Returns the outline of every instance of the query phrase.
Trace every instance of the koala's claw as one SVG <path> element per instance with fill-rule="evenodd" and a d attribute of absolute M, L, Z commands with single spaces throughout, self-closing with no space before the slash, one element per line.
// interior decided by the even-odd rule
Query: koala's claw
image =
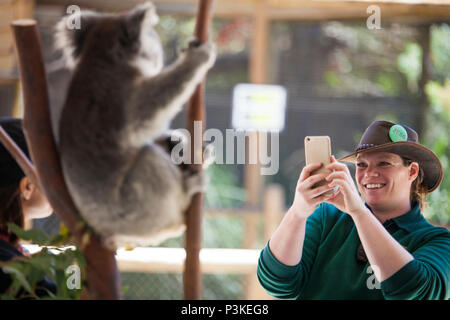
<path fill-rule="evenodd" d="M 215 146 L 212 144 L 208 144 L 210 145 L 205 146 L 203 152 L 203 166 L 202 164 L 203 169 L 207 169 L 211 164 L 215 162 L 216 153 Z"/>
<path fill-rule="evenodd" d="M 191 49 L 199 48 L 202 44 L 203 43 L 199 40 L 195 38 L 191 40 L 188 43 L 187 47 L 183 48 L 180 49 L 181 53 L 185 53 L 187 52 Z"/>
<path fill-rule="evenodd" d="M 202 44 L 202 42 L 201 41 L 197 39 L 192 39 L 194 40 L 190 40 L 188 46 L 190 48 L 197 48 L 201 46 Z"/>

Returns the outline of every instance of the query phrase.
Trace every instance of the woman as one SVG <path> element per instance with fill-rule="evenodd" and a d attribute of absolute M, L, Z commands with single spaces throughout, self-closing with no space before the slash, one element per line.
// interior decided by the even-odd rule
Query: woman
<path fill-rule="evenodd" d="M 47 217 L 52 213 L 52 209 L 45 196 L 38 187 L 29 180 L 16 162 L 2 144 L 0 144 L 0 261 L 8 261 L 27 254 L 20 244 L 17 236 L 10 231 L 7 225 L 9 223 L 14 223 L 23 228 L 26 221 L 30 221 L 34 219 Z M 21 120 L 10 118 L 0 118 L 0 124 L 12 139 L 28 158 L 30 158 L 24 135 L 22 131 Z M 11 284 L 11 277 L 0 270 L 0 294 L 4 293 Z M 44 279 L 40 284 L 49 290 L 55 293 L 56 289 L 54 284 Z M 38 295 L 45 294 L 45 292 L 37 292 Z"/>
<path fill-rule="evenodd" d="M 349 162 L 356 162 L 355 178 L 361 197 L 358 192 L 347 166 L 331 158 L 331 164 L 326 167 L 333 172 L 310 176 L 312 171 L 319 168 L 322 164 L 313 164 L 305 167 L 300 174 L 293 203 L 261 254 L 258 265 L 258 279 L 269 294 L 279 298 L 314 299 L 450 299 L 450 233 L 447 229 L 433 226 L 426 221 L 421 214 L 426 194 L 431 192 L 439 186 L 443 176 L 442 167 L 438 158 L 429 150 L 418 143 L 417 133 L 410 128 L 385 121 L 375 121 L 367 128 L 356 151 L 339 160 Z M 314 184 L 324 179 L 328 181 L 328 185 L 312 188 Z M 337 191 L 330 196 L 320 194 L 336 187 Z"/>

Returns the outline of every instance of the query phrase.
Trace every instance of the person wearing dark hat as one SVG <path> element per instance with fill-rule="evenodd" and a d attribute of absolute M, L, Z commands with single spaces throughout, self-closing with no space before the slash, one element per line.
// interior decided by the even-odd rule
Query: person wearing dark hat
<path fill-rule="evenodd" d="M 6 148 L 0 142 L 0 261 L 8 261 L 28 254 L 21 245 L 17 236 L 9 230 L 7 223 L 14 223 L 23 229 L 25 222 L 34 219 L 47 217 L 52 213 L 52 209 L 46 197 L 36 185 L 31 182 L 14 159 Z M 25 138 L 22 129 L 21 120 L 7 117 L 0 118 L 0 125 L 26 156 L 30 159 L 29 153 Z M 5 293 L 11 283 L 10 275 L 3 272 L 0 267 L 0 294 Z M 46 279 L 43 279 L 40 284 L 52 292 L 56 293 L 56 285 Z M 38 295 L 46 295 L 45 291 L 39 290 Z"/>
<path fill-rule="evenodd" d="M 432 226 L 421 214 L 427 194 L 438 188 L 444 176 L 441 163 L 434 153 L 418 143 L 418 134 L 407 126 L 384 121 L 375 121 L 366 130 L 355 152 L 336 161 L 333 156 L 328 167 L 332 173 L 310 174 L 322 164 L 312 164 L 303 168 L 297 184 L 294 201 L 266 246 L 262 251 L 258 263 L 257 275 L 261 284 L 269 294 L 279 298 L 314 299 L 450 299 L 450 232 L 445 228 Z M 341 162 L 351 162 L 356 164 L 355 184 L 346 165 Z M 328 185 L 312 188 L 320 180 L 329 181 Z M 333 195 L 322 195 L 326 191 L 334 189 Z"/>

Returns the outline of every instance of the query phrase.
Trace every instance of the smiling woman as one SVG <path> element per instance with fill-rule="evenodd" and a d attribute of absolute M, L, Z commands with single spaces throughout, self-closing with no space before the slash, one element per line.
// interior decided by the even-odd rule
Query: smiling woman
<path fill-rule="evenodd" d="M 411 128 L 385 121 L 375 121 L 366 130 L 356 151 L 339 161 L 356 162 L 355 184 L 346 165 L 331 157 L 331 164 L 325 167 L 332 173 L 310 174 L 322 164 L 312 164 L 305 167 L 300 174 L 293 203 L 259 258 L 257 274 L 260 282 L 270 295 L 281 298 L 314 299 L 450 299 L 450 232 L 446 229 L 433 226 L 426 221 L 421 213 L 425 195 L 438 187 L 444 175 L 440 161 L 433 152 L 418 143 L 417 133 Z M 319 180 L 327 180 L 329 184 L 316 188 L 312 188 Z M 336 187 L 340 188 L 330 196 L 320 194 Z M 378 283 L 372 284 L 372 272 Z"/>
<path fill-rule="evenodd" d="M 388 219 L 393 218 L 406 212 L 411 209 L 411 187 L 413 182 L 417 179 L 419 171 L 419 166 L 417 162 L 412 162 L 405 166 L 402 158 L 398 154 L 376 151 L 361 154 L 357 156 L 356 181 L 362 197 L 372 210 L 379 220 L 383 222 Z"/>
<path fill-rule="evenodd" d="M 374 168 L 378 167 L 380 171 L 376 171 L 376 175 L 382 174 L 397 178 L 395 186 L 398 191 L 390 193 L 397 199 L 401 199 L 404 203 L 405 208 L 410 205 L 407 203 L 418 203 L 422 210 L 426 204 L 426 197 L 428 193 L 426 186 L 423 185 L 424 172 L 417 162 L 400 156 L 393 153 L 381 152 L 368 152 L 368 153 L 357 156 L 357 172 L 356 177 L 359 189 L 364 200 L 369 204 L 370 202 L 366 196 L 375 196 L 381 194 L 377 190 L 384 188 L 382 191 L 386 193 L 390 191 L 385 188 L 387 183 L 383 182 L 377 175 L 373 179 L 368 177 L 369 173 L 368 162 L 371 158 L 375 161 Z"/>

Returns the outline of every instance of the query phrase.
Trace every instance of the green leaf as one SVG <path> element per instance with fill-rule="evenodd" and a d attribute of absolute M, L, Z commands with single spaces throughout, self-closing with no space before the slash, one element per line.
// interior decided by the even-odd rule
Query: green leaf
<path fill-rule="evenodd" d="M 37 269 L 46 271 L 47 270 L 54 265 L 53 259 L 52 255 L 39 253 L 32 257 L 34 258 L 29 259 L 28 263 L 32 266 Z"/>
<path fill-rule="evenodd" d="M 76 250 L 72 252 L 74 258 L 78 263 L 81 269 L 83 269 L 86 264 L 86 262 L 84 256 L 82 252 L 78 250 Z"/>
<path fill-rule="evenodd" d="M 408 42 L 405 46 L 404 50 L 397 58 L 397 64 L 398 68 L 406 77 L 409 83 L 415 83 L 417 84 L 420 78 L 422 70 L 422 50 L 421 46 L 417 43 L 412 42 Z"/>
<path fill-rule="evenodd" d="M 39 289 L 45 291 L 47 293 L 48 297 L 41 298 L 41 300 L 45 300 L 49 299 L 47 300 L 57 299 L 57 296 L 52 292 L 46 288 L 42 286 L 36 286 L 36 289 Z"/>
<path fill-rule="evenodd" d="M 31 241 L 36 244 L 43 246 L 52 246 L 61 245 L 65 243 L 70 238 L 70 233 L 58 234 L 51 236 L 46 233 L 42 230 L 38 229 L 24 230 L 18 226 L 12 223 L 8 223 L 9 229 L 21 239 Z"/>
<path fill-rule="evenodd" d="M 332 87 L 333 88 L 338 86 L 342 83 L 341 82 L 337 73 L 333 71 L 326 71 L 324 75 L 324 79 L 328 86 Z"/>
<path fill-rule="evenodd" d="M 5 265 L 2 269 L 4 273 L 6 273 L 10 274 L 15 277 L 16 280 L 20 282 L 24 289 L 31 294 L 33 294 L 33 292 L 31 288 L 31 286 L 22 272 L 18 269 L 10 265 L 6 266 Z"/>
<path fill-rule="evenodd" d="M 122 287 L 121 290 L 121 294 L 124 295 L 129 291 L 130 287 L 129 285 L 126 285 Z"/>
<path fill-rule="evenodd" d="M 19 237 L 26 240 L 30 240 L 42 246 L 42 250 L 31 257 L 22 257 L 14 261 L 0 262 L 0 268 L 3 267 L 4 272 L 12 274 L 12 282 L 6 294 L 0 295 L 0 299 L 15 299 L 21 288 L 24 288 L 22 298 L 38 298 L 35 293 L 37 289 L 43 289 L 47 291 L 45 288 L 41 288 L 38 284 L 45 276 L 56 284 L 57 290 L 56 295 L 50 292 L 45 299 L 77 299 L 82 290 L 67 290 L 65 271 L 69 265 L 78 264 L 81 268 L 86 264 L 83 254 L 76 248 L 59 248 L 54 245 L 67 242 L 70 236 L 69 232 L 52 236 L 47 235 L 45 232 L 38 230 L 29 230 L 25 231 L 16 225 L 8 223 L 8 227 Z"/>
<path fill-rule="evenodd" d="M 15 224 L 13 223 L 8 223 L 8 228 L 21 239 L 31 241 L 36 244 L 42 245 L 46 245 L 49 241 L 50 240 L 50 236 L 43 231 L 38 229 L 24 230 Z"/>
<path fill-rule="evenodd" d="M 61 245 L 68 241 L 68 237 L 69 239 L 69 234 L 57 234 L 55 235 L 49 239 L 47 245 L 54 246 Z"/>

